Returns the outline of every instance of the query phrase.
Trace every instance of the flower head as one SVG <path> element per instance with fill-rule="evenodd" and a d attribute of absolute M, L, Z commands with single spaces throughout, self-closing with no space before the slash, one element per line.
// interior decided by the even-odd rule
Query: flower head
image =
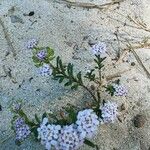
<path fill-rule="evenodd" d="M 44 60 L 46 58 L 47 54 L 47 53 L 46 49 L 42 49 L 44 50 L 39 51 L 36 56 L 38 56 L 36 57 L 40 60 Z"/>
<path fill-rule="evenodd" d="M 61 128 L 61 126 L 59 125 L 48 124 L 48 119 L 46 118 L 44 118 L 42 123 L 38 129 L 37 128 L 38 134 L 38 139 L 41 139 L 41 144 L 44 145 L 47 150 L 50 150 L 52 146 L 53 147 L 56 149 L 58 148 L 58 143 L 59 145 L 58 141 L 59 135 Z"/>
<path fill-rule="evenodd" d="M 19 103 L 14 103 L 12 107 L 13 111 L 17 111 L 16 112 L 20 110 L 22 106 L 21 103 L 17 102 Z"/>
<path fill-rule="evenodd" d="M 114 95 L 117 96 L 126 96 L 127 94 L 127 88 L 126 87 L 122 85 L 114 84 L 113 86 L 115 90 Z"/>
<path fill-rule="evenodd" d="M 94 55 L 100 55 L 101 58 L 106 56 L 106 44 L 104 42 L 100 42 L 92 46 L 92 49 L 91 49 Z"/>
<path fill-rule="evenodd" d="M 27 43 L 27 47 L 28 49 L 32 49 L 37 46 L 38 42 L 38 40 L 34 38 L 32 39 L 30 39 Z"/>
<path fill-rule="evenodd" d="M 23 119 L 22 118 L 18 118 L 17 120 L 16 118 L 15 125 L 16 141 L 17 140 L 21 141 L 25 139 L 26 137 L 27 139 L 27 137 L 31 132 L 29 126 L 26 124 L 25 123 Z"/>
<path fill-rule="evenodd" d="M 110 123 L 115 121 L 117 117 L 118 112 L 117 105 L 116 103 L 112 102 L 107 101 L 109 102 L 105 103 L 104 104 L 104 105 L 100 107 L 102 119 L 102 122 L 106 123 Z"/>
<path fill-rule="evenodd" d="M 47 64 L 45 64 L 39 68 L 39 74 L 42 76 L 50 76 L 52 74 L 52 70 L 50 66 Z"/>
<path fill-rule="evenodd" d="M 15 121 L 15 127 L 16 129 L 21 126 L 25 124 L 24 119 L 22 118 L 17 118 Z"/>
<path fill-rule="evenodd" d="M 83 138 L 88 137 L 86 138 L 91 138 L 95 133 L 98 127 L 99 123 L 98 116 L 94 113 L 92 109 L 86 109 L 84 110 L 79 112 L 77 116 L 77 120 L 76 122 L 78 131 L 80 132 Z"/>
<path fill-rule="evenodd" d="M 61 130 L 61 132 L 59 136 L 59 141 L 58 139 L 59 143 L 59 149 L 62 150 L 75 150 L 79 148 L 83 143 L 83 137 L 82 139 L 79 133 L 76 129 L 72 123 L 72 125 L 63 127 Z"/>

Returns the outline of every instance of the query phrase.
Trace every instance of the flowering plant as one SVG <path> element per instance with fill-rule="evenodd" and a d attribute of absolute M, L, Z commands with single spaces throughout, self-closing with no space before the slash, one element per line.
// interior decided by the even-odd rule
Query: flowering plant
<path fill-rule="evenodd" d="M 115 81 L 110 84 L 103 85 L 103 78 L 102 69 L 104 69 L 104 62 L 106 58 L 107 54 L 106 47 L 105 43 L 100 42 L 92 46 L 91 50 L 94 56 L 95 67 L 89 70 L 84 74 L 80 71 L 77 73 L 75 73 L 73 64 L 69 63 L 66 65 L 64 65 L 60 57 L 56 57 L 56 62 L 55 66 L 52 62 L 53 59 L 55 59 L 54 50 L 48 47 L 37 47 L 37 42 L 35 39 L 28 43 L 27 48 L 33 49 L 33 55 L 32 59 L 35 64 L 35 66 L 39 68 L 39 73 L 43 76 L 47 76 L 52 75 L 53 79 L 58 80 L 60 83 L 65 82 L 64 85 L 72 88 L 70 89 L 76 89 L 80 87 L 84 88 L 90 95 L 93 101 L 89 106 L 82 109 L 82 110 L 70 104 L 64 108 L 64 112 L 66 115 L 57 116 L 53 114 L 49 113 L 44 113 L 41 119 L 35 114 L 35 118 L 32 122 L 24 112 L 20 105 L 13 107 L 14 117 L 12 121 L 12 126 L 16 134 L 16 140 L 19 145 L 26 138 L 32 134 L 34 135 L 36 139 L 40 141 L 42 145 L 44 145 L 47 150 L 53 149 L 60 150 L 75 150 L 79 148 L 84 143 L 94 148 L 98 149 L 98 146 L 91 142 L 90 140 L 96 133 L 100 125 L 104 123 L 113 123 L 117 118 L 118 113 L 117 104 L 111 101 L 102 100 L 101 96 L 102 88 L 112 96 L 126 96 L 127 92 L 126 88 L 122 85 L 120 85 L 119 80 Z M 90 82 L 94 82 L 97 86 L 94 87 L 94 90 L 89 87 L 85 84 L 85 79 Z"/>

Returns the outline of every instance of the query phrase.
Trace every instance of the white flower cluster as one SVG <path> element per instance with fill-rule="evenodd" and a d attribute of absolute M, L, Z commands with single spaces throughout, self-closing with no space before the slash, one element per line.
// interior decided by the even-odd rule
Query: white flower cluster
<path fill-rule="evenodd" d="M 32 39 L 31 39 L 27 42 L 26 47 L 29 49 L 34 49 L 32 48 L 36 47 L 37 43 L 38 45 L 38 40 L 34 38 Z"/>
<path fill-rule="evenodd" d="M 59 125 L 48 124 L 48 119 L 46 118 L 43 119 L 43 121 L 38 129 L 37 128 L 38 134 L 38 139 L 42 140 L 41 141 L 41 144 L 44 145 L 47 150 L 50 150 L 54 148 L 56 150 L 76 150 L 81 146 L 83 145 L 85 139 L 87 138 L 91 138 L 95 135 L 99 125 L 100 125 L 100 122 L 98 117 L 95 112 L 91 109 L 86 109 L 82 111 L 79 111 L 77 116 L 77 120 L 75 124 L 67 125 L 62 127 Z M 109 103 L 105 103 L 102 107 L 99 108 L 101 109 L 103 122 L 106 123 L 114 122 L 115 118 L 116 120 L 117 112 L 117 106 L 115 103 L 107 102 Z"/>
<path fill-rule="evenodd" d="M 104 104 L 104 105 L 100 107 L 102 119 L 101 121 L 104 123 L 113 123 L 117 118 L 118 111 L 117 106 L 118 105 L 114 102 L 107 101 L 109 102 L 105 103 Z"/>
<path fill-rule="evenodd" d="M 50 76 L 52 74 L 52 70 L 50 66 L 47 64 L 42 64 L 44 65 L 40 67 L 39 70 L 39 74 L 42 76 Z"/>
<path fill-rule="evenodd" d="M 99 122 L 98 117 L 94 112 L 92 109 L 85 109 L 87 110 L 80 111 L 77 116 L 77 120 L 76 122 L 78 131 L 80 132 L 82 137 L 85 138 L 85 137 L 89 138 L 93 138 L 92 137 L 96 132 L 99 125 Z"/>
<path fill-rule="evenodd" d="M 56 149 L 58 149 L 58 143 L 59 133 L 61 129 L 61 126 L 59 125 L 52 125 L 48 124 L 48 119 L 46 118 L 44 118 L 42 123 L 38 129 L 37 128 L 38 134 L 38 139 L 41 139 L 41 144 L 46 146 L 44 147 L 48 150 L 49 150 L 53 147 Z"/>
<path fill-rule="evenodd" d="M 92 46 L 92 49 L 91 49 L 94 55 L 100 55 L 101 59 L 102 58 L 106 56 L 106 44 L 104 42 L 100 42 Z"/>
<path fill-rule="evenodd" d="M 128 91 L 127 92 L 127 88 L 126 87 L 122 85 L 114 84 L 113 86 L 115 90 L 114 95 L 117 96 L 126 96 Z"/>
<path fill-rule="evenodd" d="M 60 134 L 59 139 L 59 150 L 75 150 L 79 148 L 83 143 L 84 140 L 83 139 L 75 128 L 74 124 L 71 124 L 73 125 L 63 127 Z"/>

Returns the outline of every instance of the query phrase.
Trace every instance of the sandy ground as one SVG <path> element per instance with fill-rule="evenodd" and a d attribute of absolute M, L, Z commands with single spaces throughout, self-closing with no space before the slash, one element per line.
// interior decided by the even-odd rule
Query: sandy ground
<path fill-rule="evenodd" d="M 135 25 L 125 18 L 127 15 L 136 16 L 146 23 L 148 28 L 150 28 L 150 0 L 126 0 L 119 5 L 108 7 L 104 10 L 92 9 L 87 10 L 82 8 L 70 7 L 62 3 L 60 4 L 53 0 L 0 0 L 0 17 L 6 28 L 16 54 L 18 54 L 14 57 L 11 49 L 5 37 L 2 26 L 0 24 L 0 103 L 2 106 L 2 110 L 0 113 L 0 141 L 8 140 L 0 144 L 0 150 L 40 150 L 44 148 L 32 140 L 29 143 L 29 140 L 25 141 L 23 145 L 19 147 L 15 146 L 14 137 L 10 128 L 10 120 L 12 116 L 9 108 L 12 102 L 18 99 L 23 99 L 25 112 L 30 112 L 28 116 L 33 116 L 34 113 L 40 114 L 47 110 L 52 110 L 56 111 L 69 102 L 80 106 L 81 100 L 90 100 L 90 97 L 81 88 L 77 91 L 72 91 L 66 88 L 47 77 L 42 77 L 37 74 L 37 70 L 32 61 L 32 52 L 25 47 L 26 42 L 33 37 L 39 39 L 39 46 L 49 46 L 55 49 L 56 55 L 60 55 L 65 62 L 72 62 L 77 65 L 76 69 L 85 70 L 86 66 L 93 64 L 93 59 L 89 51 L 90 47 L 89 43 L 94 43 L 97 41 L 102 41 L 106 42 L 108 51 L 108 57 L 106 61 L 106 69 L 105 74 L 109 75 L 120 71 L 129 70 L 122 74 L 120 79 L 123 84 L 127 85 L 129 92 L 126 98 L 111 98 L 118 103 L 120 107 L 123 103 L 125 106 L 125 110 L 120 112 L 120 118 L 123 122 L 118 121 L 114 124 L 101 126 L 97 136 L 95 137 L 95 141 L 99 146 L 101 150 L 150 150 L 150 79 L 139 63 L 136 60 L 134 56 L 131 52 L 127 52 L 123 60 L 115 65 L 113 65 L 115 61 L 111 61 L 116 57 L 117 52 L 120 47 L 125 47 L 126 43 L 118 41 L 114 33 L 118 33 L 120 41 L 123 38 L 130 39 L 131 43 L 136 43 L 143 40 L 146 37 L 150 38 L 150 33 L 143 30 L 127 26 L 126 24 Z M 148 71 L 150 71 L 150 49 L 146 48 L 142 48 L 140 49 L 136 49 L 136 51 Z M 137 114 L 141 114 L 145 116 L 146 122 L 142 128 L 135 128 L 133 124 L 133 119 Z M 75 0 L 82 2 L 91 2 L 97 4 L 101 4 L 109 2 L 108 0 Z M 16 16 L 19 18 L 17 22 L 12 21 L 12 16 Z M 92 148 L 83 145 L 82 150 L 89 150 Z M 11 70 L 11 77 L 5 75 L 8 70 Z M 35 14 L 32 16 L 27 16 L 32 10 Z M 8 51 L 10 51 L 10 55 L 6 55 Z M 135 65 L 131 66 L 134 61 Z M 110 99 L 108 95 L 106 99 Z"/>

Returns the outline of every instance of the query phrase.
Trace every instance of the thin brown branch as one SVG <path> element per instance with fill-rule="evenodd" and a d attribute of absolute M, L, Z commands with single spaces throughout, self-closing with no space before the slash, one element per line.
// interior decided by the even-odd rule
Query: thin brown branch
<path fill-rule="evenodd" d="M 101 10 L 105 8 L 107 7 L 105 6 L 111 6 L 117 4 L 118 4 L 124 1 L 125 0 L 115 0 L 111 2 L 99 5 L 93 4 L 94 3 L 89 3 L 75 2 L 68 0 L 58 0 L 60 1 L 55 1 L 59 3 L 64 3 L 70 5 L 71 6 L 84 8 L 89 9 L 97 9 Z"/>

